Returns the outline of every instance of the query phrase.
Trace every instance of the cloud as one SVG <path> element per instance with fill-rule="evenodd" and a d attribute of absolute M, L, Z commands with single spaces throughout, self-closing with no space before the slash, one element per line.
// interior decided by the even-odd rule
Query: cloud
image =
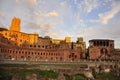
<path fill-rule="evenodd" d="M 114 22 L 109 24 L 110 25 L 104 25 L 101 27 L 102 26 L 95 27 L 91 26 L 93 27 L 88 26 L 90 27 L 83 27 L 85 31 L 84 37 L 89 38 L 89 39 L 92 38 L 109 38 L 116 39 L 120 38 L 120 36 L 119 38 L 120 33 L 119 29 L 120 30 L 119 24 L 120 26 L 120 21 L 115 20 Z M 114 27 L 113 28 L 113 26 L 114 26 Z"/>
<path fill-rule="evenodd" d="M 0 12 L 0 18 L 5 19 L 6 17 L 6 15 L 5 14 Z"/>
<path fill-rule="evenodd" d="M 0 27 L 2 27 L 6 28 L 6 24 L 5 26 L 4 24 L 1 20 L 0 22 Z"/>
<path fill-rule="evenodd" d="M 32 29 L 30 30 L 35 29 L 40 29 L 41 25 L 42 24 L 38 23 L 29 22 L 25 24 L 24 23 L 24 27 L 28 29 Z"/>
<path fill-rule="evenodd" d="M 93 9 L 97 7 L 98 3 L 97 5 L 97 0 L 85 0 L 85 8 L 86 12 L 90 13 Z"/>
<path fill-rule="evenodd" d="M 103 0 L 106 2 L 111 2 L 113 0 Z"/>
<path fill-rule="evenodd" d="M 40 31 L 39 31 L 42 37 L 43 36 L 47 36 L 45 35 L 52 36 L 50 35 L 51 31 L 54 32 L 52 31 L 55 27 L 56 26 L 52 23 L 46 23 L 48 24 L 43 24 L 45 25 L 40 26 Z"/>
<path fill-rule="evenodd" d="M 56 38 L 61 38 L 61 36 L 57 33 L 56 32 L 52 32 L 51 34 L 50 32 L 50 36 L 53 38 L 58 39 Z"/>
<path fill-rule="evenodd" d="M 40 27 L 41 30 L 46 33 L 50 31 L 50 30 L 54 28 L 54 24 L 50 23 L 46 23 L 48 24 L 44 24 L 44 25 Z"/>
<path fill-rule="evenodd" d="M 90 13 L 92 10 L 97 8 L 98 6 L 98 1 L 96 0 L 84 0 L 80 3 L 78 3 L 78 5 L 79 9 L 85 13 Z M 76 4 L 76 1 L 75 2 Z"/>
<path fill-rule="evenodd" d="M 50 12 L 46 14 L 45 15 L 45 16 L 50 17 L 56 17 L 60 15 L 55 11 L 51 11 L 53 12 Z"/>
<path fill-rule="evenodd" d="M 37 23 L 33 22 L 29 22 L 25 24 L 24 27 L 29 30 L 36 31 L 39 33 L 41 34 L 39 35 L 45 36 L 49 34 L 51 32 L 49 31 L 53 31 L 51 30 L 56 26 L 52 23 L 41 24 L 36 22 Z"/>
<path fill-rule="evenodd" d="M 5 13 L 1 12 L 0 13 L 0 27 L 2 27 L 6 28 L 5 21 L 8 21 L 6 20 L 7 16 Z"/>
<path fill-rule="evenodd" d="M 98 18 L 100 19 L 92 20 L 91 18 L 90 22 L 95 23 L 109 24 L 107 23 L 116 16 L 116 13 L 117 15 L 120 11 L 120 4 L 119 6 L 120 2 L 119 1 L 117 2 L 112 1 L 112 5 L 110 5 L 111 7 L 111 9 L 105 12 L 98 14 Z M 107 0 L 110 1 L 112 0 Z"/>
<path fill-rule="evenodd" d="M 113 19 L 115 15 L 120 12 L 120 2 L 113 2 L 111 10 L 107 12 L 99 14 L 99 22 L 101 22 L 103 24 L 107 24 L 110 19 L 111 21 L 112 17 Z"/>
<path fill-rule="evenodd" d="M 120 41 L 120 30 L 119 32 L 120 29 L 119 24 L 120 26 L 120 21 L 114 21 L 117 23 L 114 23 L 114 22 L 108 25 L 103 25 L 102 27 L 100 26 L 96 27 L 90 26 L 82 27 L 82 30 L 84 30 L 84 33 L 81 33 L 80 36 L 84 36 L 83 37 L 85 40 L 87 44 L 86 44 L 88 47 L 88 43 L 87 42 L 92 39 L 111 39 L 115 40 L 115 46 L 116 48 L 120 47 L 120 45 L 118 44 Z M 76 33 L 74 37 L 77 37 L 78 33 L 77 35 Z"/>
<path fill-rule="evenodd" d="M 31 5 L 32 6 L 37 4 L 37 0 L 16 0 L 17 3 L 26 4 Z"/>

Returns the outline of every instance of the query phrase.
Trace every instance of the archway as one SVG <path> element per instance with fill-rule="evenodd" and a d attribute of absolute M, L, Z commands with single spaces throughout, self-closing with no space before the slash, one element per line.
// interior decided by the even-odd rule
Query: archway
<path fill-rule="evenodd" d="M 109 56 L 108 54 L 108 50 L 106 48 L 102 48 L 100 51 L 100 54 L 99 59 L 102 60 L 107 60 Z"/>

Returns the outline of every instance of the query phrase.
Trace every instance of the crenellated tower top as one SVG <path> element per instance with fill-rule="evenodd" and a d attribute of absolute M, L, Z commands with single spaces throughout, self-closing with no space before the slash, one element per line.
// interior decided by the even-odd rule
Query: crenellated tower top
<path fill-rule="evenodd" d="M 16 31 L 20 32 L 20 18 L 18 18 L 14 17 L 12 20 L 12 22 L 10 28 L 11 31 Z"/>

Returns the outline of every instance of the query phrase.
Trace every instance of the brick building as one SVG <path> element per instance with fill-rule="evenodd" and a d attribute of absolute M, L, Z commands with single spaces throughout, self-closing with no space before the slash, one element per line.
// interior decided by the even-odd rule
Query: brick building
<path fill-rule="evenodd" d="M 27 61 L 79 61 L 80 59 L 85 57 L 85 53 L 86 45 L 82 38 L 77 38 L 79 39 L 75 42 L 71 42 L 71 41 L 70 37 L 66 37 L 64 40 L 54 39 L 53 39 L 48 36 L 43 37 L 39 37 L 37 33 L 31 34 L 26 33 L 22 32 L 20 32 L 20 19 L 15 17 L 14 19 L 13 17 L 12 23 L 9 30 L 1 30 L 0 33 L 0 59 L 14 60 Z"/>
<path fill-rule="evenodd" d="M 91 60 L 108 60 L 112 58 L 114 51 L 114 40 L 102 39 L 92 39 L 94 40 L 89 40 L 89 56 Z"/>
<path fill-rule="evenodd" d="M 0 28 L 0 59 L 24 61 L 68 61 L 66 62 L 73 61 L 79 61 L 82 59 L 89 58 L 92 60 L 120 60 L 120 49 L 114 49 L 114 40 L 102 39 L 95 39 L 89 40 L 89 47 L 86 51 L 86 44 L 83 39 L 82 37 L 78 37 L 77 41 L 75 42 L 71 42 L 71 38 L 69 37 L 64 38 L 66 39 L 53 39 L 48 36 L 42 37 L 38 36 L 38 34 L 36 33 L 30 34 L 23 32 L 20 31 L 20 19 L 15 17 L 14 17 L 12 21 L 12 23 L 9 30 L 8 29 Z M 87 52 L 87 56 L 86 54 Z"/>
<path fill-rule="evenodd" d="M 112 58 L 110 58 L 114 61 L 119 61 L 120 59 L 120 49 L 115 49 L 113 55 L 112 53 Z"/>
<path fill-rule="evenodd" d="M 15 41 L 17 44 L 16 45 L 20 46 L 24 43 L 27 43 L 32 44 L 37 42 L 38 40 L 38 34 L 34 33 L 30 34 L 22 32 L 20 32 L 20 19 L 15 17 L 13 19 L 9 30 L 4 30 L 0 31 L 0 35 L 1 34 L 6 38 L 11 41 Z"/>

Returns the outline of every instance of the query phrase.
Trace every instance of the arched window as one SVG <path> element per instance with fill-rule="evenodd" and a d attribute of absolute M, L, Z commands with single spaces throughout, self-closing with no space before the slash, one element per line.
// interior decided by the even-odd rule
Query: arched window
<path fill-rule="evenodd" d="M 30 52 L 27 53 L 30 55 Z"/>
<path fill-rule="evenodd" d="M 75 58 L 77 58 L 77 55 L 75 55 Z"/>
<path fill-rule="evenodd" d="M 9 59 L 12 59 L 12 57 L 13 56 L 9 55 Z"/>
<path fill-rule="evenodd" d="M 32 47 L 32 45 L 29 46 Z"/>
<path fill-rule="evenodd" d="M 51 57 L 51 60 L 53 60 L 53 57 Z"/>
<path fill-rule="evenodd" d="M 109 51 L 105 48 L 102 48 L 100 51 L 101 53 L 99 57 L 99 59 L 104 60 L 108 58 L 109 57 L 108 52 Z"/>
<path fill-rule="evenodd" d="M 33 51 L 32 54 L 33 56 Z"/>
<path fill-rule="evenodd" d="M 40 47 L 40 45 L 37 46 Z"/>
<path fill-rule="evenodd" d="M 53 55 L 53 53 L 50 54 Z"/>
<path fill-rule="evenodd" d="M 64 58 L 60 57 L 60 61 L 64 60 L 62 59 Z"/>
<path fill-rule="evenodd" d="M 100 46 L 104 46 L 102 44 L 102 41 L 100 41 Z"/>
<path fill-rule="evenodd" d="M 27 54 L 27 51 L 24 53 Z"/>
<path fill-rule="evenodd" d="M 33 46 L 36 47 L 36 45 Z"/>
<path fill-rule="evenodd" d="M 96 46 L 96 41 L 94 41 L 94 46 Z"/>
<path fill-rule="evenodd" d="M 105 46 L 105 42 L 103 42 L 104 47 Z"/>

